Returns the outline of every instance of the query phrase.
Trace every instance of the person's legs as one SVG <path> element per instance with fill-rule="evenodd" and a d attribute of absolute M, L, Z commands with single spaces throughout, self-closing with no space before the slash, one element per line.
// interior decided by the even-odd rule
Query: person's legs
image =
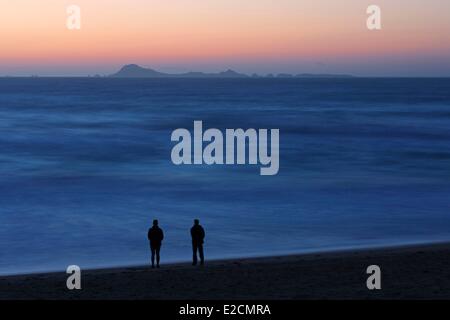
<path fill-rule="evenodd" d="M 151 263 L 153 269 L 154 267 L 155 254 L 155 250 L 154 246 L 151 245 L 150 247 L 151 251 Z"/>
<path fill-rule="evenodd" d="M 160 253 L 161 245 L 159 245 L 155 248 L 156 254 L 156 258 L 157 266 L 159 269 L 160 261 Z"/>
<path fill-rule="evenodd" d="M 200 259 L 200 264 L 203 265 L 204 263 L 204 257 L 203 244 L 199 244 L 198 247 Z"/>
<path fill-rule="evenodd" d="M 192 243 L 193 255 L 193 265 L 196 265 L 197 263 L 197 245 L 196 243 Z"/>

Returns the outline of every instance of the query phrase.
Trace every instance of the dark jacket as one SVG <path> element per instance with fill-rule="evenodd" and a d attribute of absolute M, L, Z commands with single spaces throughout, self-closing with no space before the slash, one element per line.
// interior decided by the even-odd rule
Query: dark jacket
<path fill-rule="evenodd" d="M 164 239 L 164 235 L 162 229 L 157 226 L 152 226 L 148 231 L 148 239 L 152 245 L 160 245 L 163 239 Z"/>
<path fill-rule="evenodd" d="M 196 244 L 203 244 L 205 236 L 205 232 L 202 226 L 198 225 L 194 225 L 191 229 L 191 232 L 192 242 Z"/>

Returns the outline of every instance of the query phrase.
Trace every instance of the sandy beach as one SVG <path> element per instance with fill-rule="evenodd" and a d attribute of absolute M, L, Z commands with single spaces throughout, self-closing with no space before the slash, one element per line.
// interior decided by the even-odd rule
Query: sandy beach
<path fill-rule="evenodd" d="M 410 246 L 379 249 L 355 250 L 276 257 L 214 261 L 210 261 L 203 267 L 194 267 L 187 263 L 182 264 L 162 265 L 162 269 L 152 269 L 147 266 L 82 271 L 82 290 L 69 291 L 66 287 L 67 276 L 64 272 L 0 277 L 0 299 L 446 299 L 450 298 L 450 244 L 436 244 L 434 245 Z M 373 264 L 379 265 L 382 272 L 382 290 L 369 291 L 366 286 L 367 275 L 366 268 Z"/>

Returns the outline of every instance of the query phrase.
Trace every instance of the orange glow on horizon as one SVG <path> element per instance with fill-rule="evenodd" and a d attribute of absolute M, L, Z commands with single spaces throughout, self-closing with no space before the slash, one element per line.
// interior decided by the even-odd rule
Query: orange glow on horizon
<path fill-rule="evenodd" d="M 378 1 L 383 9 L 383 30 L 371 33 L 365 26 L 366 11 L 369 1 L 353 0 L 334 1 L 318 0 L 314 2 L 294 0 L 248 2 L 244 4 L 235 0 L 221 0 L 211 1 L 201 0 L 151 1 L 133 0 L 125 1 L 83 0 L 73 1 L 81 7 L 82 29 L 75 31 L 66 29 L 66 6 L 73 3 L 55 0 L 18 0 L 6 3 L 1 0 L 0 21 L 0 64 L 79 63 L 117 63 L 139 61 L 157 62 L 214 60 L 227 59 L 253 59 L 257 60 L 310 59 L 369 57 L 380 55 L 399 56 L 445 54 L 450 53 L 450 21 L 444 12 L 450 12 L 450 4 L 433 0 L 426 5 L 419 1 L 398 1 L 394 4 L 386 0 Z"/>

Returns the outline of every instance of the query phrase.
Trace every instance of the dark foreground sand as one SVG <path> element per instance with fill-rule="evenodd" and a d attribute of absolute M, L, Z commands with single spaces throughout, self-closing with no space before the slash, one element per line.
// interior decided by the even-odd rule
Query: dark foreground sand
<path fill-rule="evenodd" d="M 433 245 L 402 247 L 386 249 L 361 250 L 279 257 L 217 261 L 207 263 L 204 267 L 193 267 L 188 264 L 164 265 L 160 270 L 143 267 L 82 271 L 82 290 L 70 291 L 66 289 L 66 273 L 41 274 L 5 277 L 0 278 L 0 299 L 188 299 L 386 299 L 450 299 L 450 244 Z M 366 287 L 366 267 L 373 264 L 380 265 L 382 272 L 382 291 L 369 291 Z"/>

